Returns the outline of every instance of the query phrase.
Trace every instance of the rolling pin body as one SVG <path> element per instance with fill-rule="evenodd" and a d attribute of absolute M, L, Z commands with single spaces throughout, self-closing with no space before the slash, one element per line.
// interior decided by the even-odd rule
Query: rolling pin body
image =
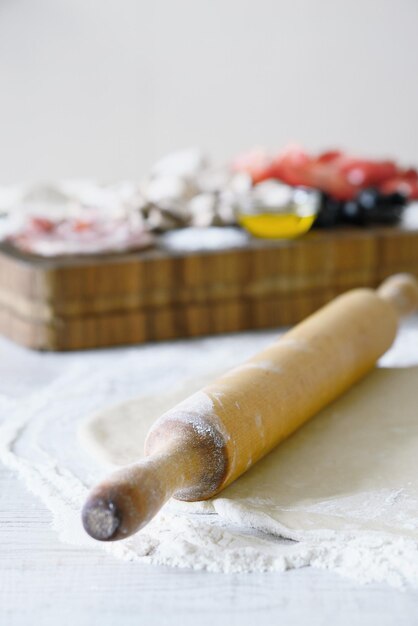
<path fill-rule="evenodd" d="M 186 500 L 197 500 L 211 498 L 233 481 L 320 410 L 335 399 L 369 371 L 392 344 L 395 337 L 399 318 L 415 309 L 418 301 L 417 283 L 412 277 L 399 275 L 385 282 L 379 290 L 357 289 L 342 295 L 281 337 L 269 347 L 244 364 L 235 368 L 160 417 L 149 432 L 146 442 L 147 459 L 117 472 L 93 491 L 83 511 L 84 526 L 91 535 L 102 540 L 122 538 L 144 526 L 170 496 Z"/>

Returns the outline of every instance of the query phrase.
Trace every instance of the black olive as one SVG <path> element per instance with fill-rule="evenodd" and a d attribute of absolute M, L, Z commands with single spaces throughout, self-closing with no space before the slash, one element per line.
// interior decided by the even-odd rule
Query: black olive
<path fill-rule="evenodd" d="M 370 224 L 395 224 L 400 220 L 404 207 L 408 204 L 408 200 L 403 194 L 396 192 L 389 194 L 382 194 L 377 188 L 369 188 L 361 190 L 353 200 L 345 201 L 340 201 L 321 191 L 320 208 L 315 223 L 315 227 L 326 228 L 334 227 L 339 224 L 351 224 L 361 226 L 366 226 Z"/>
<path fill-rule="evenodd" d="M 320 192 L 320 207 L 315 222 L 314 227 L 327 228 L 332 227 L 341 222 L 341 213 L 342 203 L 324 192 Z"/>

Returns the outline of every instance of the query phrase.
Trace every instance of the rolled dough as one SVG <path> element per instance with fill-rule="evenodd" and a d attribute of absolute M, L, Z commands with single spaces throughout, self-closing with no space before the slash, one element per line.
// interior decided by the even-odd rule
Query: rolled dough
<path fill-rule="evenodd" d="M 166 510 L 187 513 L 217 513 L 223 522 L 297 540 L 308 539 L 321 540 L 339 537 L 358 537 L 361 533 L 418 539 L 418 417 L 417 410 L 418 366 L 393 369 L 377 369 L 337 401 L 319 414 L 215 498 L 205 503 L 183 503 L 171 501 Z M 175 391 L 152 397 L 143 397 L 109 409 L 83 423 L 80 433 L 84 446 L 105 465 L 121 465 L 136 461 L 142 457 L 145 436 L 152 422 L 162 413 L 204 385 L 208 380 L 194 380 Z"/>

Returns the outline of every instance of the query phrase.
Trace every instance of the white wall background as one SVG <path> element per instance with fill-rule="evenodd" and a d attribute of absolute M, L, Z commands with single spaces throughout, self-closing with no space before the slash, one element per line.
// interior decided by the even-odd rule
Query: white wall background
<path fill-rule="evenodd" d="M 327 146 L 341 146 L 370 155 L 394 155 L 405 162 L 418 163 L 418 0 L 0 0 L 0 183 L 68 176 L 94 176 L 107 180 L 142 176 L 154 159 L 172 149 L 194 145 L 202 146 L 218 159 L 224 159 L 238 151 L 258 144 L 276 148 L 293 139 L 314 150 Z"/>

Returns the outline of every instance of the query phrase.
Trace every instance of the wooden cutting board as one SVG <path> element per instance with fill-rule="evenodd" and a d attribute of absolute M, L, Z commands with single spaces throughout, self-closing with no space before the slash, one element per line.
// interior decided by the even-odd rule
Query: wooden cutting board
<path fill-rule="evenodd" d="M 245 247 L 211 252 L 174 253 L 160 248 L 141 252 L 101 256 L 46 259 L 21 253 L 6 244 L 0 245 L 0 333 L 21 344 L 40 350 L 74 350 L 214 334 L 294 324 L 343 291 L 358 286 L 376 286 L 382 279 L 395 272 L 407 271 L 418 275 L 418 230 L 399 227 L 381 227 L 366 229 L 343 228 L 325 231 L 313 231 L 296 241 L 269 241 L 252 239 Z"/>

